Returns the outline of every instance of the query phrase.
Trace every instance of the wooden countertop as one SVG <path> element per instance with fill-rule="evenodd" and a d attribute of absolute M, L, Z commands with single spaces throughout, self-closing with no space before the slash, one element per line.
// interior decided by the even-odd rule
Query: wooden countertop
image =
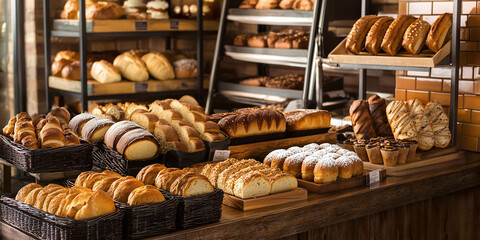
<path fill-rule="evenodd" d="M 455 167 L 402 177 L 389 177 L 376 188 L 359 187 L 335 193 L 316 195 L 318 194 L 309 194 L 308 200 L 294 203 L 243 212 L 224 205 L 222 219 L 217 223 L 174 232 L 170 234 L 154 237 L 150 239 L 244 239 L 276 239 L 346 221 L 400 206 L 466 189 L 480 185 L 480 153 L 466 153 L 467 163 Z M 5 239 L 32 239 L 31 237 L 0 221 L 0 238 Z"/>

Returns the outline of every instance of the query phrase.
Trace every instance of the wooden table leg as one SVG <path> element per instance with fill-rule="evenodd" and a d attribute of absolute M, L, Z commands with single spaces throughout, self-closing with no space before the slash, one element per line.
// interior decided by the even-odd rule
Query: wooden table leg
<path fill-rule="evenodd" d="M 4 193 L 10 193 L 11 191 L 11 167 L 2 164 L 1 167 L 0 172 L 1 170 L 1 191 Z"/>

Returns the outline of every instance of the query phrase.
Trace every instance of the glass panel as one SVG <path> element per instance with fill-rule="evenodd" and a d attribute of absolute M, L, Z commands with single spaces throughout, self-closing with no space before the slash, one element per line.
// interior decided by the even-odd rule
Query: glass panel
<path fill-rule="evenodd" d="M 9 105 L 8 91 L 9 87 L 8 74 L 7 75 L 8 69 L 8 24 L 9 8 L 6 0 L 0 0 L 0 126 L 3 126 L 8 121 L 10 113 Z"/>

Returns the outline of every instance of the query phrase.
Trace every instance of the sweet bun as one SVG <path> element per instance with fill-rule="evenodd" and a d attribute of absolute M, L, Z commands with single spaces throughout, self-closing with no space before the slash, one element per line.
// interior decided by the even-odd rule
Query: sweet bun
<path fill-rule="evenodd" d="M 115 211 L 115 205 L 112 199 L 105 192 L 101 191 L 95 191 L 87 198 L 83 205 L 76 213 L 74 217 L 75 220 L 80 220 L 84 219 L 91 218 L 107 214 Z M 76 207 L 78 208 L 78 204 Z"/>

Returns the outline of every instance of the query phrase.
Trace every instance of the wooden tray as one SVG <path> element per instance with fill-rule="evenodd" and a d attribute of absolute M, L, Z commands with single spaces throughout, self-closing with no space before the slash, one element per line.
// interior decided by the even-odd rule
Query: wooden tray
<path fill-rule="evenodd" d="M 332 63 L 358 64 L 371 65 L 396 66 L 421 67 L 434 67 L 449 55 L 451 51 L 451 41 L 448 42 L 436 53 L 429 50 L 424 50 L 418 55 L 412 55 L 404 51 L 399 53 L 395 56 L 390 56 L 383 53 L 376 55 L 372 55 L 366 52 L 362 52 L 358 55 L 351 54 L 345 49 L 346 39 L 344 39 L 328 56 Z"/>
<path fill-rule="evenodd" d="M 300 188 L 291 191 L 260 197 L 248 199 L 244 199 L 225 193 L 223 200 L 223 204 L 227 206 L 245 211 L 255 209 L 288 203 L 297 201 L 308 200 L 308 193 L 306 189 Z"/>
<path fill-rule="evenodd" d="M 419 173 L 427 171 L 432 171 L 444 169 L 456 165 L 461 164 L 465 162 L 465 152 L 460 150 L 455 146 L 444 149 L 437 149 L 418 154 L 417 152 L 417 157 L 418 161 L 410 162 L 405 164 L 399 165 L 392 167 L 387 167 L 383 165 L 373 164 L 368 162 L 364 162 L 365 169 L 372 170 L 381 169 L 385 169 L 387 176 L 404 176 L 412 174 Z"/>
<path fill-rule="evenodd" d="M 369 172 L 374 170 L 364 170 L 364 173 L 360 176 L 355 177 L 348 179 L 338 180 L 334 182 L 320 184 L 300 179 L 298 179 L 298 186 L 306 189 L 310 192 L 317 193 L 324 193 L 340 191 L 346 189 L 364 185 L 368 184 L 367 183 L 367 176 Z M 380 169 L 380 178 L 381 180 L 385 179 L 387 175 L 385 169 Z"/>
<path fill-rule="evenodd" d="M 267 154 L 274 150 L 279 149 L 286 148 L 297 145 L 300 146 L 306 145 L 312 143 L 330 143 L 335 144 L 337 141 L 337 136 L 335 132 L 328 132 L 328 133 L 306 136 L 291 138 L 287 138 L 261 142 L 245 144 L 241 145 L 229 146 L 230 153 L 230 157 L 239 159 L 254 158 L 258 160 L 262 160 Z"/>
<path fill-rule="evenodd" d="M 121 94 L 127 94 L 145 92 L 175 91 L 182 90 L 193 90 L 197 88 L 197 78 L 193 79 L 185 79 L 163 80 L 149 80 L 145 82 L 133 82 L 124 80 L 120 82 L 103 84 L 94 80 L 88 80 L 87 85 L 87 91 L 90 96 L 98 95 Z M 50 76 L 49 83 L 50 88 L 79 93 L 81 92 L 81 82 L 58 77 Z M 205 77 L 203 87 L 208 88 L 209 79 Z"/>

